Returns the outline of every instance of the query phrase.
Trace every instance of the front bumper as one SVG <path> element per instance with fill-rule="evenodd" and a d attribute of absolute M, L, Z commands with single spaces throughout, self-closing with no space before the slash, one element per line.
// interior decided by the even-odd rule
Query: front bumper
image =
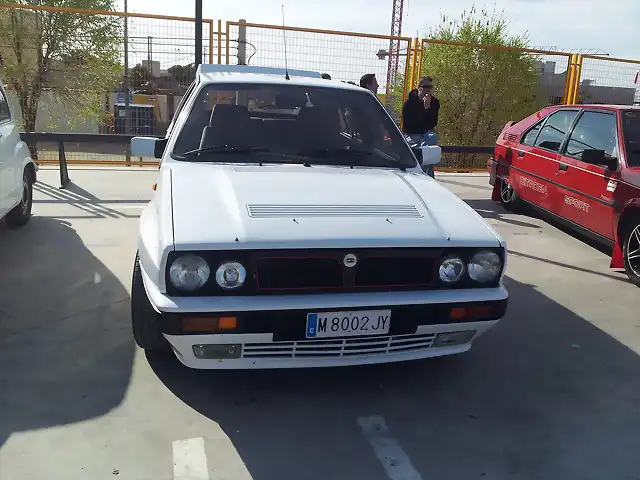
<path fill-rule="evenodd" d="M 367 337 L 334 338 L 319 340 L 283 341 L 274 341 L 274 334 L 225 334 L 203 335 L 165 335 L 179 360 L 187 367 L 198 369 L 256 369 L 303 368 L 349 366 L 398 362 L 462 353 L 468 351 L 476 338 L 496 324 L 499 320 L 491 321 L 441 325 L 426 325 L 418 327 L 414 334 Z M 209 359 L 197 358 L 194 352 L 194 345 L 240 345 L 241 350 L 238 358 L 228 359 Z M 445 333 L 475 331 L 473 338 L 465 343 L 449 346 L 435 346 L 435 340 L 438 334 Z"/>
<path fill-rule="evenodd" d="M 235 297 L 168 297 L 160 292 L 142 273 L 148 298 L 159 315 L 160 328 L 182 363 L 191 368 L 218 369 L 301 368 L 358 365 L 404 361 L 459 353 L 469 350 L 474 340 L 497 323 L 505 314 L 509 295 L 503 285 L 496 288 L 455 290 L 372 293 L 356 293 Z M 306 317 L 309 312 L 373 309 L 391 309 L 390 331 L 383 335 L 306 339 Z M 183 331 L 183 318 L 200 316 L 233 317 L 237 319 L 236 328 L 222 333 L 207 331 L 196 333 Z M 480 306 L 485 313 L 479 316 L 453 319 L 452 310 Z M 222 353 L 214 358 L 202 355 L 202 346 Z M 442 338 L 454 338 L 457 334 L 461 340 L 454 344 L 442 342 Z"/>

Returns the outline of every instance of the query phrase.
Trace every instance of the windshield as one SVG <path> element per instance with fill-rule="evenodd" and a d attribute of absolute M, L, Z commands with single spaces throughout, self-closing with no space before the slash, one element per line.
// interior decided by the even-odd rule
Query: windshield
<path fill-rule="evenodd" d="M 171 156 L 184 161 L 292 163 L 404 168 L 417 166 L 415 158 L 405 140 L 378 100 L 365 92 L 334 88 L 261 84 L 210 84 L 200 91 L 188 118 L 177 139 Z"/>
<path fill-rule="evenodd" d="M 640 110 L 627 110 L 622 112 L 622 127 L 625 146 L 627 166 L 631 167 L 640 167 Z"/>

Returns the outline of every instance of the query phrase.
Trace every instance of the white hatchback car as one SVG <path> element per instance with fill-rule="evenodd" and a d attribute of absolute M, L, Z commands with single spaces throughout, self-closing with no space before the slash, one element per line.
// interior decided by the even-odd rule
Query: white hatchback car
<path fill-rule="evenodd" d="M 0 220 L 4 218 L 9 227 L 17 227 L 25 225 L 31 217 L 33 185 L 36 181 L 37 166 L 32 159 L 27 145 L 21 140 L 20 133 L 11 112 L 5 92 L 0 83 Z"/>
<path fill-rule="evenodd" d="M 133 274 L 131 306 L 133 330 L 138 345 L 150 351 L 171 347 L 182 363 L 193 368 L 230 369 L 338 366 L 402 361 L 465 352 L 476 338 L 499 321 L 506 312 L 508 294 L 502 282 L 507 252 L 503 240 L 474 210 L 427 175 L 391 117 L 371 93 L 357 86 L 321 79 L 317 73 L 222 65 L 200 66 L 196 79 L 183 99 L 165 139 L 137 137 L 132 140 L 133 155 L 161 158 L 155 196 L 140 216 L 139 247 Z M 437 164 L 439 147 L 424 149 L 419 156 Z"/>

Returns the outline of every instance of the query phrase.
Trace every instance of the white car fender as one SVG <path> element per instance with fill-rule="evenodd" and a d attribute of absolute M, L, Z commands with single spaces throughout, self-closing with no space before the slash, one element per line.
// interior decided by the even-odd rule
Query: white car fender
<path fill-rule="evenodd" d="M 145 277 L 154 283 L 161 292 L 166 292 L 165 277 L 165 268 L 167 256 L 174 248 L 173 216 L 172 211 L 172 195 L 171 168 L 161 168 L 159 180 L 153 198 L 143 211 L 140 217 L 138 243 L 140 265 Z"/>
<path fill-rule="evenodd" d="M 16 142 L 15 149 L 15 158 L 20 160 L 22 173 L 27 167 L 27 166 L 32 165 L 34 169 L 34 173 L 38 171 L 39 169 L 35 162 L 33 160 L 30 154 L 30 151 L 27 145 L 24 141 L 20 140 L 21 141 Z"/>

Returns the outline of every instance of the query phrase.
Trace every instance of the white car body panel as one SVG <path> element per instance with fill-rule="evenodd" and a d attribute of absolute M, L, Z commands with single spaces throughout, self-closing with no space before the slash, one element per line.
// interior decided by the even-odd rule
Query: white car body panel
<path fill-rule="evenodd" d="M 376 168 L 313 167 L 276 165 L 267 166 L 185 163 L 176 167 L 172 175 L 175 243 L 177 250 L 232 249 L 384 247 L 413 247 L 500 246 L 494 231 L 474 212 L 445 188 L 426 175 Z M 250 216 L 250 210 L 256 210 L 255 217 Z"/>
<path fill-rule="evenodd" d="M 0 120 L 0 220 L 15 207 L 20 203 L 22 197 L 23 177 L 23 173 L 28 165 L 32 165 L 36 173 L 38 169 L 32 159 L 27 145 L 22 140 L 13 115 L 11 113 L 8 119 Z M 6 101 L 5 91 L 0 88 L 0 101 Z"/>
<path fill-rule="evenodd" d="M 139 260 L 145 292 L 150 304 L 159 315 L 300 310 L 309 312 L 333 309 L 355 310 L 370 307 L 400 305 L 460 304 L 482 302 L 503 302 L 509 297 L 505 287 L 436 290 L 240 296 L 169 296 L 165 280 L 168 255 L 173 251 L 214 250 L 446 247 L 505 248 L 504 241 L 471 207 L 422 172 L 419 165 L 405 172 L 396 169 L 297 165 L 186 162 L 173 159 L 170 154 L 200 89 L 212 83 L 261 83 L 318 86 L 363 91 L 357 86 L 308 77 L 292 77 L 290 81 L 274 74 L 223 72 L 199 73 L 196 86 L 173 122 L 161 163 L 155 195 L 140 217 Z M 355 355 L 305 358 L 295 355 L 279 358 L 250 354 L 250 343 L 263 344 L 263 348 L 303 348 L 318 344 L 311 340 L 292 342 L 274 342 L 272 333 L 165 335 L 181 362 L 190 367 L 226 369 L 339 366 L 400 361 L 465 352 L 479 335 L 495 325 L 499 320 L 420 326 L 415 334 L 387 336 L 387 348 Z M 192 346 L 202 344 L 225 345 L 231 343 L 243 344 L 242 358 L 220 360 L 197 359 Z M 437 333 L 475 330 L 477 334 L 465 344 L 435 347 L 431 344 Z M 415 341 L 413 350 L 395 351 L 394 342 Z M 381 337 L 366 337 L 366 342 L 385 342 Z M 139 146 L 150 151 L 151 145 L 145 140 Z M 331 342 L 348 342 L 339 338 Z"/>
<path fill-rule="evenodd" d="M 146 205 L 140 217 L 138 243 L 140 263 L 149 279 L 145 286 L 150 283 L 165 292 L 165 267 L 167 257 L 170 251 L 174 250 L 174 229 L 172 207 L 172 194 L 171 169 L 161 169 L 160 176 L 155 193 L 148 205 Z"/>

